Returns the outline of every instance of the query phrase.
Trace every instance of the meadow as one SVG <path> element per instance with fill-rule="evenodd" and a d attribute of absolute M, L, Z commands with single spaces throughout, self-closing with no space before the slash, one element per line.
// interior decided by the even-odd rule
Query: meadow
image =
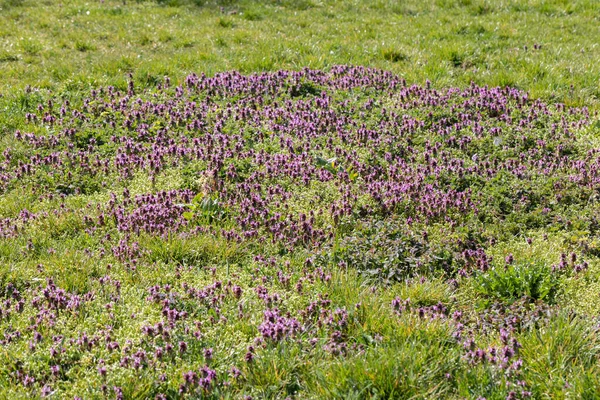
<path fill-rule="evenodd" d="M 258 1 L 146 0 L 52 1 L 0 0 L 0 398 L 141 399 L 593 399 L 600 398 L 600 8 L 595 0 L 567 1 L 386 1 L 266 0 Z"/>

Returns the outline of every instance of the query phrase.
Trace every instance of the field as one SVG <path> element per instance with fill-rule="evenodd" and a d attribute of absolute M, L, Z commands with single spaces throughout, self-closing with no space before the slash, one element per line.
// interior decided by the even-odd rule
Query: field
<path fill-rule="evenodd" d="M 501 1 L 267 0 L 259 1 L 145 0 L 56 1 L 0 0 L 0 398 L 161 399 L 600 399 L 600 6 L 596 0 Z"/>

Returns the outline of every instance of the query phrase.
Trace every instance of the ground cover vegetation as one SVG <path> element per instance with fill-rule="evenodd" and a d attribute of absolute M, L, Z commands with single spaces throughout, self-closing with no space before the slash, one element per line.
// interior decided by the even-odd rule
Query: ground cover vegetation
<path fill-rule="evenodd" d="M 600 157 L 598 7 L 594 1 L 479 2 L 475 1 L 397 2 L 258 1 L 220 2 L 172 0 L 158 1 L 36 2 L 0 0 L 0 128 L 2 132 L 0 168 L 0 398 L 315 398 L 461 398 L 490 399 L 599 398 L 600 231 Z"/>

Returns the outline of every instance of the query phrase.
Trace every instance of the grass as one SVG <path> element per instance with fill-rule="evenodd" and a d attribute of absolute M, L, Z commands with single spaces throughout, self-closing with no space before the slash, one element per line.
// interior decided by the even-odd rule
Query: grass
<path fill-rule="evenodd" d="M 197 2 L 189 0 L 168 1 L 98 2 L 41 3 L 24 1 L 2 3 L 0 17 L 4 21 L 0 36 L 0 54 L 4 54 L 0 90 L 5 95 L 15 95 L 28 84 L 58 92 L 85 89 L 92 85 L 122 85 L 127 73 L 134 72 L 137 78 L 148 83 L 165 75 L 179 80 L 192 71 L 202 71 L 208 74 L 233 69 L 248 72 L 283 69 L 322 68 L 336 64 L 357 64 L 383 68 L 401 74 L 410 82 L 422 83 L 428 78 L 436 87 L 468 85 L 472 81 L 484 85 L 510 85 L 526 89 L 535 97 L 542 97 L 572 105 L 597 107 L 600 95 L 597 79 L 599 51 L 593 39 L 599 35 L 597 8 L 593 1 L 521 1 L 491 2 L 472 0 L 412 2 L 356 1 L 342 3 L 326 1 L 259 1 Z"/>
<path fill-rule="evenodd" d="M 0 0 L 0 398 L 122 398 L 491 399 L 600 398 L 599 279 L 597 163 L 600 99 L 600 8 L 594 0 L 437 0 L 433 1 L 225 0 L 50 1 Z M 201 75 L 243 81 L 243 75 L 217 75 L 228 70 L 247 75 L 283 70 L 299 72 L 276 85 L 277 75 L 262 75 L 270 92 L 261 93 L 264 82 L 196 89 L 190 80 Z M 333 84 L 336 64 L 381 68 L 364 72 L 364 82 L 343 90 Z M 445 89 L 456 87 L 464 93 L 436 103 Z M 384 83 L 392 74 L 406 81 L 393 91 Z M 512 96 L 501 91 L 507 86 L 526 91 Z"/>

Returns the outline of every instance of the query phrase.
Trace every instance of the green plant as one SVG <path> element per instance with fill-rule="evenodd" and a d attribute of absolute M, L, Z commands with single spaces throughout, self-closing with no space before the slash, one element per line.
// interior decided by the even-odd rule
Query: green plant
<path fill-rule="evenodd" d="M 327 159 L 320 157 L 316 157 L 316 165 L 321 168 L 325 169 L 334 175 L 336 175 L 340 172 L 347 172 L 348 176 L 351 181 L 355 181 L 358 177 L 358 173 L 351 168 L 346 169 L 341 165 L 337 162 L 337 158 L 335 157 Z"/>
<path fill-rule="evenodd" d="M 390 49 L 388 48 L 381 51 L 382 56 L 385 60 L 390 61 L 395 63 L 398 62 L 406 61 L 410 58 L 406 54 L 402 52 L 395 49 Z"/>
<path fill-rule="evenodd" d="M 42 43 L 35 39 L 28 38 L 21 41 L 21 47 L 24 52 L 29 55 L 37 55 L 42 51 L 43 47 Z"/>
<path fill-rule="evenodd" d="M 357 270 L 360 274 L 372 279 L 388 282 L 398 281 L 407 277 L 424 271 L 424 267 L 421 257 L 426 253 L 426 247 L 421 243 L 404 232 L 392 223 L 381 221 L 376 221 L 360 228 L 336 242 L 335 257 L 337 261 Z"/>
<path fill-rule="evenodd" d="M 77 51 L 84 52 L 91 51 L 96 49 L 95 46 L 89 43 L 81 41 L 77 41 L 75 44 L 75 47 Z"/>
<path fill-rule="evenodd" d="M 210 195 L 198 194 L 193 199 L 191 204 L 186 206 L 190 209 L 183 214 L 184 218 L 192 222 L 196 222 L 202 224 L 210 224 L 224 220 L 227 215 L 226 209 L 219 199 L 217 195 Z"/>
<path fill-rule="evenodd" d="M 530 263 L 524 264 L 510 265 L 505 268 L 495 268 L 485 272 L 477 274 L 474 279 L 475 288 L 478 293 L 488 299 L 512 302 L 518 299 L 525 297 L 533 301 L 541 300 L 552 304 L 556 298 L 560 288 L 560 280 L 558 275 L 553 273 L 549 266 Z"/>

